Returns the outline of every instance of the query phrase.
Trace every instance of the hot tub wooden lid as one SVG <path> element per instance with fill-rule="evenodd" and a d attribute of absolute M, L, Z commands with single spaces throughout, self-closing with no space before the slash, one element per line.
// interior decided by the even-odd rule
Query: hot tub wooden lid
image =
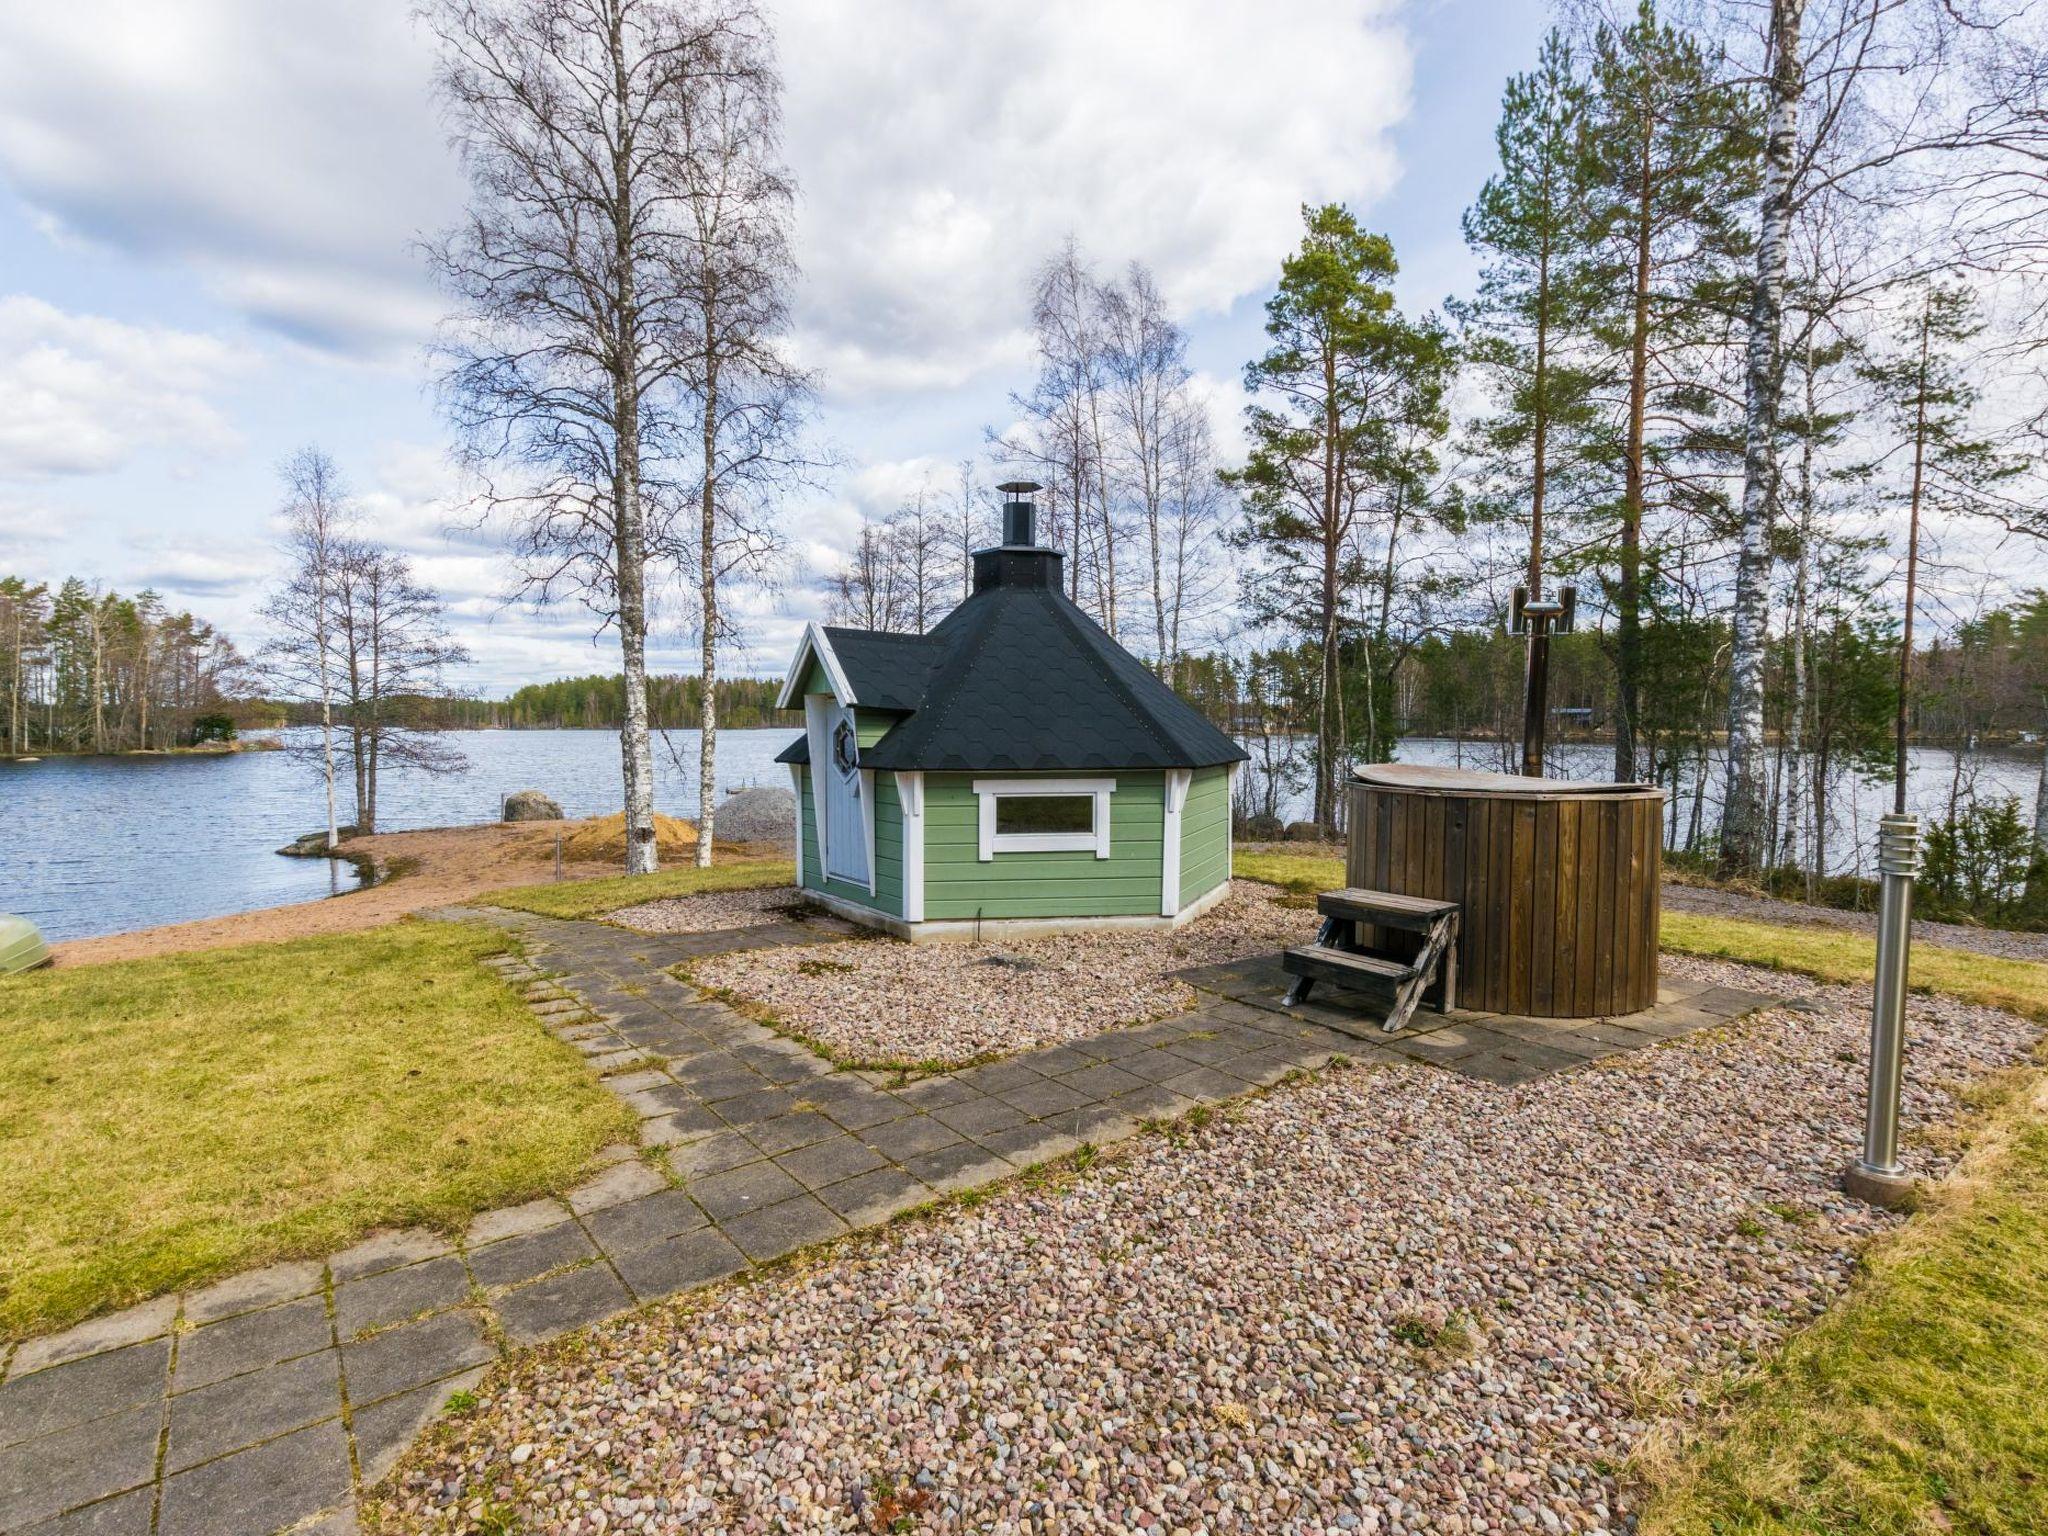
<path fill-rule="evenodd" d="M 1660 793 L 1653 785 L 1539 778 L 1447 766 L 1391 762 L 1360 766 L 1353 771 L 1356 781 L 1381 788 L 1452 795 L 1546 799 L 1606 797 Z"/>

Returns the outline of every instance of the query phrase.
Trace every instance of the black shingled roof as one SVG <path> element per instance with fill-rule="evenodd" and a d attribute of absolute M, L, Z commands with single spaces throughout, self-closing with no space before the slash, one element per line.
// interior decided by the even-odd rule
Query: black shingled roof
<path fill-rule="evenodd" d="M 860 707 L 905 712 L 905 717 L 860 756 L 863 768 L 963 772 L 1128 769 L 1213 766 L 1245 759 L 1247 753 L 1132 656 L 1059 591 L 1059 556 L 1049 551 L 1003 550 L 976 591 L 926 636 L 834 628 L 825 631 Z M 808 762 L 808 740 L 800 735 L 777 761 Z"/>

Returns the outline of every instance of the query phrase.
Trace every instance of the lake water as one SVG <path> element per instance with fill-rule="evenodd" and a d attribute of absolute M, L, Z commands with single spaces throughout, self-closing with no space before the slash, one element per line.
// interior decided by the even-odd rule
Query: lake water
<path fill-rule="evenodd" d="M 96 935 L 317 898 L 355 887 L 351 865 L 277 856 L 276 846 L 323 823 L 321 785 L 307 764 L 279 751 L 218 756 L 45 759 L 34 763 L 0 763 L 0 910 L 30 917 L 52 940 Z M 496 821 L 505 794 L 535 787 L 556 798 L 570 818 L 615 813 L 620 807 L 618 740 L 614 731 L 455 731 L 448 738 L 470 761 L 466 773 L 439 777 L 388 769 L 379 792 L 383 831 Z M 772 761 L 794 732 L 779 728 L 720 732 L 717 758 L 722 787 L 787 783 L 786 770 Z M 697 735 L 679 730 L 656 742 L 656 808 L 665 814 L 694 819 Z M 1888 786 L 1865 787 L 1853 800 L 1853 822 L 1836 835 L 1833 866 L 1868 868 L 1876 818 L 1890 807 Z M 2030 813 L 2039 758 L 1995 755 L 1984 757 L 1976 788 L 1980 798 L 2015 794 Z M 1946 798 L 1950 760 L 1945 752 L 1915 751 L 1909 779 L 1915 809 L 1937 814 Z M 1498 768 L 1497 747 L 1418 739 L 1401 743 L 1403 760 Z M 1553 770 L 1571 777 L 1605 777 L 1610 749 L 1587 744 L 1556 751 Z M 1284 818 L 1306 816 L 1306 795 L 1298 790 L 1281 797 Z"/>

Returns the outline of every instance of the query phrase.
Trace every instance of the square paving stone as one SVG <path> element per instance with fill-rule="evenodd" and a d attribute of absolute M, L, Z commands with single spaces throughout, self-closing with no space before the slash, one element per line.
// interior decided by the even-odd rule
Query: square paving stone
<path fill-rule="evenodd" d="M 1087 1102 L 1093 1097 L 1063 1083 L 1041 1078 L 1033 1084 L 1006 1092 L 1001 1095 L 1004 1101 L 1030 1118 L 1037 1119 Z"/>
<path fill-rule="evenodd" d="M 695 1201 L 681 1190 L 668 1189 L 646 1197 L 598 1212 L 586 1218 L 586 1226 L 597 1244 L 608 1253 L 647 1246 L 707 1224 L 708 1218 Z"/>
<path fill-rule="evenodd" d="M 910 1173 L 937 1191 L 948 1193 L 979 1186 L 1010 1174 L 1011 1166 L 1002 1158 L 971 1142 L 963 1142 L 957 1145 L 906 1157 L 902 1165 Z"/>
<path fill-rule="evenodd" d="M 721 1230 L 747 1257 L 764 1264 L 804 1247 L 844 1234 L 849 1228 L 839 1216 L 808 1193 L 722 1222 Z"/>
<path fill-rule="evenodd" d="M 155 1512 L 156 1489 L 151 1485 L 93 1503 L 27 1529 L 22 1536 L 149 1536 Z"/>
<path fill-rule="evenodd" d="M 455 1392 L 472 1389 L 484 1376 L 485 1368 L 476 1369 L 405 1392 L 356 1410 L 352 1416 L 361 1481 L 367 1485 L 380 1480 L 443 1409 Z"/>
<path fill-rule="evenodd" d="M 167 1390 L 170 1340 L 161 1338 L 9 1379 L 0 1389 L 0 1447 L 27 1440 L 109 1415 L 132 1405 L 159 1400 Z"/>
<path fill-rule="evenodd" d="M 794 1095 L 781 1088 L 756 1088 L 725 1096 L 705 1095 L 715 1110 L 729 1125 L 746 1130 L 792 1113 L 795 1109 L 797 1101 Z"/>
<path fill-rule="evenodd" d="M 364 1404 L 493 1359 L 492 1350 L 475 1315 L 467 1310 L 446 1313 L 422 1322 L 401 1326 L 343 1346 L 341 1358 L 351 1404 Z"/>
<path fill-rule="evenodd" d="M 1027 1117 L 1024 1113 L 999 1099 L 985 1097 L 968 1103 L 949 1106 L 934 1112 L 933 1117 L 964 1136 L 975 1136 L 1007 1128 L 1023 1123 Z"/>
<path fill-rule="evenodd" d="M 330 1349 L 202 1387 L 172 1399 L 166 1472 L 174 1472 L 340 1414 L 341 1398 L 338 1355 Z"/>
<path fill-rule="evenodd" d="M 1151 1042 L 1133 1036 L 1129 1030 L 1113 1030 L 1097 1037 L 1072 1042 L 1071 1049 L 1097 1060 L 1114 1061 L 1150 1048 Z"/>
<path fill-rule="evenodd" d="M 1552 1074 L 1557 1068 L 1522 1062 L 1504 1053 L 1481 1051 L 1446 1065 L 1446 1070 L 1500 1087 L 1513 1087 Z"/>
<path fill-rule="evenodd" d="M 533 1233 L 567 1222 L 570 1212 L 559 1202 L 547 1197 L 518 1205 L 484 1213 L 472 1222 L 464 1239 L 471 1249 L 507 1238 Z"/>
<path fill-rule="evenodd" d="M 147 1483 L 153 1478 L 163 1410 L 160 1402 L 154 1401 L 0 1450 L 0 1530 L 15 1531 L 77 1505 Z"/>
<path fill-rule="evenodd" d="M 978 1095 L 978 1091 L 950 1076 L 941 1076 L 916 1082 L 894 1091 L 899 1100 L 915 1108 L 928 1112 L 974 1100 Z"/>
<path fill-rule="evenodd" d="M 1084 1141 L 1100 1145 L 1108 1145 L 1134 1134 L 1137 1128 L 1136 1119 L 1124 1109 L 1110 1105 L 1089 1105 L 1057 1116 L 1040 1123 Z"/>
<path fill-rule="evenodd" d="M 912 1108 L 894 1095 L 873 1089 L 862 1083 L 857 1092 L 849 1088 L 826 1094 L 813 1089 L 806 1092 L 806 1098 L 842 1128 L 851 1131 L 859 1131 L 900 1120 L 912 1114 Z"/>
<path fill-rule="evenodd" d="M 337 1418 L 173 1476 L 165 1481 L 157 1536 L 267 1536 L 348 1498 L 351 1488 L 348 1448 L 341 1423 Z"/>
<path fill-rule="evenodd" d="M 1244 1081 L 1209 1067 L 1194 1067 L 1176 1076 L 1164 1080 L 1164 1086 L 1186 1098 L 1211 1103 L 1235 1097 L 1245 1092 L 1247 1086 Z"/>
<path fill-rule="evenodd" d="M 890 1160 L 899 1162 L 913 1155 L 960 1143 L 963 1139 L 958 1132 L 927 1115 L 919 1114 L 861 1131 L 858 1138 Z"/>
<path fill-rule="evenodd" d="M 277 1264 L 230 1277 L 186 1297 L 185 1320 L 192 1324 L 205 1324 L 243 1312 L 310 1295 L 322 1288 L 323 1266 L 316 1261 L 298 1261 Z"/>
<path fill-rule="evenodd" d="M 1059 1157 L 1075 1150 L 1080 1144 L 1076 1138 L 1045 1123 L 1033 1123 L 994 1133 L 978 1139 L 980 1145 L 1018 1167 L 1027 1167 Z"/>
<path fill-rule="evenodd" d="M 670 1166 L 687 1181 L 701 1178 L 761 1160 L 765 1154 L 747 1138 L 736 1131 L 726 1130 L 673 1149 L 668 1154 Z"/>
<path fill-rule="evenodd" d="M 728 1277 L 746 1268 L 746 1258 L 723 1233 L 712 1227 L 704 1227 L 651 1245 L 624 1250 L 612 1255 L 613 1264 L 637 1298 L 645 1302 Z"/>
<path fill-rule="evenodd" d="M 713 1219 L 723 1224 L 727 1219 L 774 1204 L 802 1193 L 802 1186 L 789 1174 L 769 1162 L 760 1162 L 697 1180 L 689 1185 L 690 1193 Z"/>
<path fill-rule="evenodd" d="M 615 1164 L 584 1184 L 570 1191 L 567 1200 L 572 1210 L 583 1215 L 653 1193 L 668 1186 L 668 1182 L 658 1170 L 636 1157 Z"/>
<path fill-rule="evenodd" d="M 842 1128 L 824 1116 L 813 1111 L 801 1111 L 750 1128 L 746 1134 L 762 1151 L 771 1155 L 786 1152 L 842 1135 Z"/>
<path fill-rule="evenodd" d="M 597 1251 L 583 1230 L 571 1221 L 469 1251 L 470 1270 L 479 1284 L 491 1289 L 521 1284 L 559 1268 L 593 1259 Z"/>
<path fill-rule="evenodd" d="M 871 1172 L 824 1187 L 816 1192 L 819 1200 L 837 1213 L 855 1230 L 877 1225 L 934 1198 L 932 1190 L 915 1177 L 897 1168 L 884 1167 Z"/>
<path fill-rule="evenodd" d="M 1069 1047 L 1055 1046 L 1028 1053 L 1022 1059 L 1023 1063 L 1044 1076 L 1057 1076 L 1083 1069 L 1094 1064 L 1090 1058 Z"/>
<path fill-rule="evenodd" d="M 1176 1118 L 1195 1106 L 1193 1101 L 1184 1097 L 1161 1083 L 1149 1083 L 1144 1086 L 1119 1095 L 1109 1102 L 1110 1107 L 1141 1119 L 1169 1119 Z"/>
<path fill-rule="evenodd" d="M 839 1135 L 828 1141 L 823 1141 L 776 1157 L 776 1163 L 810 1189 L 814 1190 L 887 1166 L 887 1160 L 868 1146 L 848 1135 Z"/>
<path fill-rule="evenodd" d="M 497 1298 L 493 1304 L 507 1337 L 517 1344 L 533 1344 L 613 1315 L 631 1306 L 633 1300 L 606 1265 L 596 1263 L 545 1278 Z"/>
<path fill-rule="evenodd" d="M 1117 1064 L 1120 1070 L 1148 1081 L 1165 1081 L 1189 1071 L 1188 1061 L 1163 1049 L 1148 1049 L 1120 1059 Z"/>
<path fill-rule="evenodd" d="M 184 1392 L 331 1346 L 333 1339 L 324 1297 L 313 1296 L 260 1311 L 242 1314 L 195 1330 L 180 1342 L 172 1387 L 174 1391 Z"/>
<path fill-rule="evenodd" d="M 178 1298 L 169 1294 L 107 1316 L 93 1318 L 64 1331 L 27 1340 L 16 1349 L 11 1368 L 13 1374 L 23 1374 L 169 1334 L 178 1316 Z"/>
<path fill-rule="evenodd" d="M 967 1069 L 956 1074 L 956 1080 L 984 1094 L 997 1095 L 1045 1081 L 1041 1073 L 1014 1061 L 1003 1061 Z"/>
<path fill-rule="evenodd" d="M 451 1251 L 451 1245 L 437 1233 L 423 1229 L 403 1229 L 377 1233 L 350 1248 L 331 1256 L 328 1265 L 337 1284 L 446 1254 Z"/>
<path fill-rule="evenodd" d="M 334 1295 L 335 1322 L 338 1334 L 345 1340 L 370 1329 L 447 1308 L 461 1302 L 468 1294 L 468 1279 L 461 1260 L 451 1255 L 337 1286 Z"/>

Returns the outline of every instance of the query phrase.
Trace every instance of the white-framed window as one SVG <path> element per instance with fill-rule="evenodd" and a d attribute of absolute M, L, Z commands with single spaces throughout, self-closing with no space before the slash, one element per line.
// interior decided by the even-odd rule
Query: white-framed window
<path fill-rule="evenodd" d="M 979 859 L 984 862 L 1004 853 L 1060 851 L 1093 851 L 1098 859 L 1110 858 L 1110 798 L 1116 787 L 1115 779 L 1022 779 L 974 779 L 973 788 L 979 803 Z"/>

